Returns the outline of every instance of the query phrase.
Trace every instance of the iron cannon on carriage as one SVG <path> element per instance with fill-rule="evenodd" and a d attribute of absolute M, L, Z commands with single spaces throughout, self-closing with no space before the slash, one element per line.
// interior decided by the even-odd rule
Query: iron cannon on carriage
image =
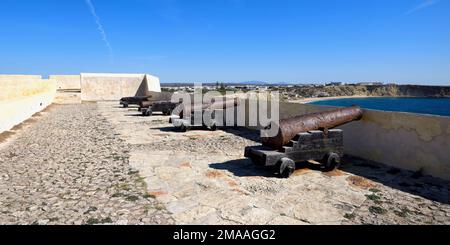
<path fill-rule="evenodd" d="M 271 123 L 270 127 L 278 127 L 278 133 L 274 136 L 262 137 L 262 146 L 246 147 L 245 152 L 245 157 L 249 158 L 256 164 L 268 167 L 276 167 L 281 177 L 287 178 L 291 176 L 296 168 L 296 163 L 311 160 L 315 160 L 320 163 L 324 171 L 330 171 L 339 167 L 341 159 L 344 154 L 344 134 L 343 130 L 334 128 L 353 121 L 361 119 L 363 115 L 362 109 L 356 106 L 324 112 L 304 115 Z"/>

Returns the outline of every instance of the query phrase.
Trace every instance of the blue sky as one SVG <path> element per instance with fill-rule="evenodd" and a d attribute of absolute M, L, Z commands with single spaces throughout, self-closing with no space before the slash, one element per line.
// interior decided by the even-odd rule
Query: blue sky
<path fill-rule="evenodd" d="M 116 72 L 149 73 L 159 76 L 163 82 L 227 81 L 232 82 L 259 80 L 271 82 L 317 82 L 340 81 L 344 82 L 373 81 L 426 84 L 450 85 L 450 0 L 235 0 L 38 0 L 2 0 L 0 4 L 0 73 L 13 74 L 77 74 L 81 72 Z"/>

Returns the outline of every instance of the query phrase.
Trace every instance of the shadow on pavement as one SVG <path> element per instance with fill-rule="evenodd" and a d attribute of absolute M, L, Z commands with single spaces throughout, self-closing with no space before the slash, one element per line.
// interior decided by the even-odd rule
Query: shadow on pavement
<path fill-rule="evenodd" d="M 386 165 L 372 162 L 359 158 L 348 156 L 344 156 L 340 170 L 358 176 L 365 178 L 379 184 L 434 201 L 447 204 L 450 204 L 450 181 L 444 180 L 430 176 L 425 176 L 418 172 L 414 172 L 390 167 Z M 272 178 L 278 178 L 275 168 L 265 168 L 252 163 L 250 159 L 238 159 L 220 163 L 215 163 L 208 165 L 212 168 L 218 170 L 226 170 L 238 177 L 245 177 L 258 176 Z M 317 171 L 322 171 L 319 165 L 308 162 L 297 163 L 297 170 L 306 169 Z M 290 178 L 296 178 L 295 175 Z"/>

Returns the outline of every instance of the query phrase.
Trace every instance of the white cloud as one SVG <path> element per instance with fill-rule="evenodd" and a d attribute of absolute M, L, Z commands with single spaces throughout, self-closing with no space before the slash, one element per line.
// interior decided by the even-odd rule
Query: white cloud
<path fill-rule="evenodd" d="M 404 14 L 409 15 L 414 13 L 423 9 L 431 6 L 436 4 L 441 0 L 425 0 L 425 1 L 411 9 Z"/>
<path fill-rule="evenodd" d="M 95 8 L 91 0 L 85 0 L 85 1 L 89 8 L 91 13 L 94 18 L 97 25 L 98 30 L 102 38 L 102 39 L 106 46 L 108 50 L 110 58 L 111 63 L 115 62 L 114 61 L 114 53 L 111 45 L 107 37 L 107 35 L 104 29 L 100 19 L 96 12 Z"/>

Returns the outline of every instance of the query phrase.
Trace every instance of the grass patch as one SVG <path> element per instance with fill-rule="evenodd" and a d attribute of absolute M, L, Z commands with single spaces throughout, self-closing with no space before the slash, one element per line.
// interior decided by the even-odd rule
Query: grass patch
<path fill-rule="evenodd" d="M 115 193 L 111 196 L 115 198 L 119 197 L 123 197 L 125 195 L 119 192 L 117 193 Z"/>
<path fill-rule="evenodd" d="M 374 194 L 370 194 L 372 195 L 366 195 L 367 198 L 377 204 L 383 203 L 381 201 L 381 197 L 378 196 Z"/>
<path fill-rule="evenodd" d="M 96 207 L 90 206 L 92 207 L 87 208 L 89 209 L 83 214 L 88 214 L 88 213 L 97 211 L 99 209 Z"/>
<path fill-rule="evenodd" d="M 108 217 L 104 219 L 99 220 L 101 219 L 92 218 L 88 219 L 86 223 L 88 225 L 105 224 L 109 223 L 113 223 L 112 219 L 109 217 Z"/>
<path fill-rule="evenodd" d="M 376 214 L 381 215 L 387 213 L 387 210 L 379 206 L 371 206 L 370 208 L 369 206 L 369 210 L 372 214 Z"/>
<path fill-rule="evenodd" d="M 139 197 L 138 196 L 130 195 L 125 198 L 128 202 L 129 201 L 134 202 L 139 200 Z"/>
<path fill-rule="evenodd" d="M 344 215 L 344 219 L 345 218 L 349 220 L 353 220 L 356 216 L 355 214 L 351 213 L 352 214 L 348 213 Z"/>
<path fill-rule="evenodd" d="M 411 211 L 407 208 L 402 208 L 400 211 L 396 210 L 394 211 L 394 215 L 395 214 L 400 217 L 405 218 L 407 217 L 410 212 Z"/>
<path fill-rule="evenodd" d="M 160 205 L 159 203 L 155 205 L 155 209 L 158 210 L 165 210 L 165 206 L 161 204 Z"/>
<path fill-rule="evenodd" d="M 122 190 L 128 191 L 131 190 L 130 186 L 127 184 L 119 184 L 118 188 Z"/>
<path fill-rule="evenodd" d="M 147 214 L 152 208 L 152 206 L 147 204 L 148 205 L 144 205 L 144 209 Z"/>
<path fill-rule="evenodd" d="M 128 175 L 134 175 L 139 173 L 139 171 L 137 170 L 130 170 L 128 173 Z"/>
<path fill-rule="evenodd" d="M 122 197 L 126 199 L 125 200 L 132 202 L 138 201 L 139 199 L 139 197 L 138 196 L 125 194 L 119 192 L 112 195 L 113 199 L 114 198 Z"/>
<path fill-rule="evenodd" d="M 380 190 L 375 188 L 372 188 L 368 190 L 373 193 L 378 193 L 382 191 Z"/>
<path fill-rule="evenodd" d="M 113 155 L 113 159 L 117 161 L 124 159 L 122 157 L 117 155 Z"/>
<path fill-rule="evenodd" d="M 146 178 L 144 177 L 140 177 L 140 176 L 135 180 L 136 184 L 140 185 L 142 187 L 147 187 L 147 185 L 145 181 Z"/>
<path fill-rule="evenodd" d="M 154 195 L 148 194 L 150 193 L 145 193 L 143 196 L 143 198 L 148 199 L 156 199 L 156 196 Z"/>

